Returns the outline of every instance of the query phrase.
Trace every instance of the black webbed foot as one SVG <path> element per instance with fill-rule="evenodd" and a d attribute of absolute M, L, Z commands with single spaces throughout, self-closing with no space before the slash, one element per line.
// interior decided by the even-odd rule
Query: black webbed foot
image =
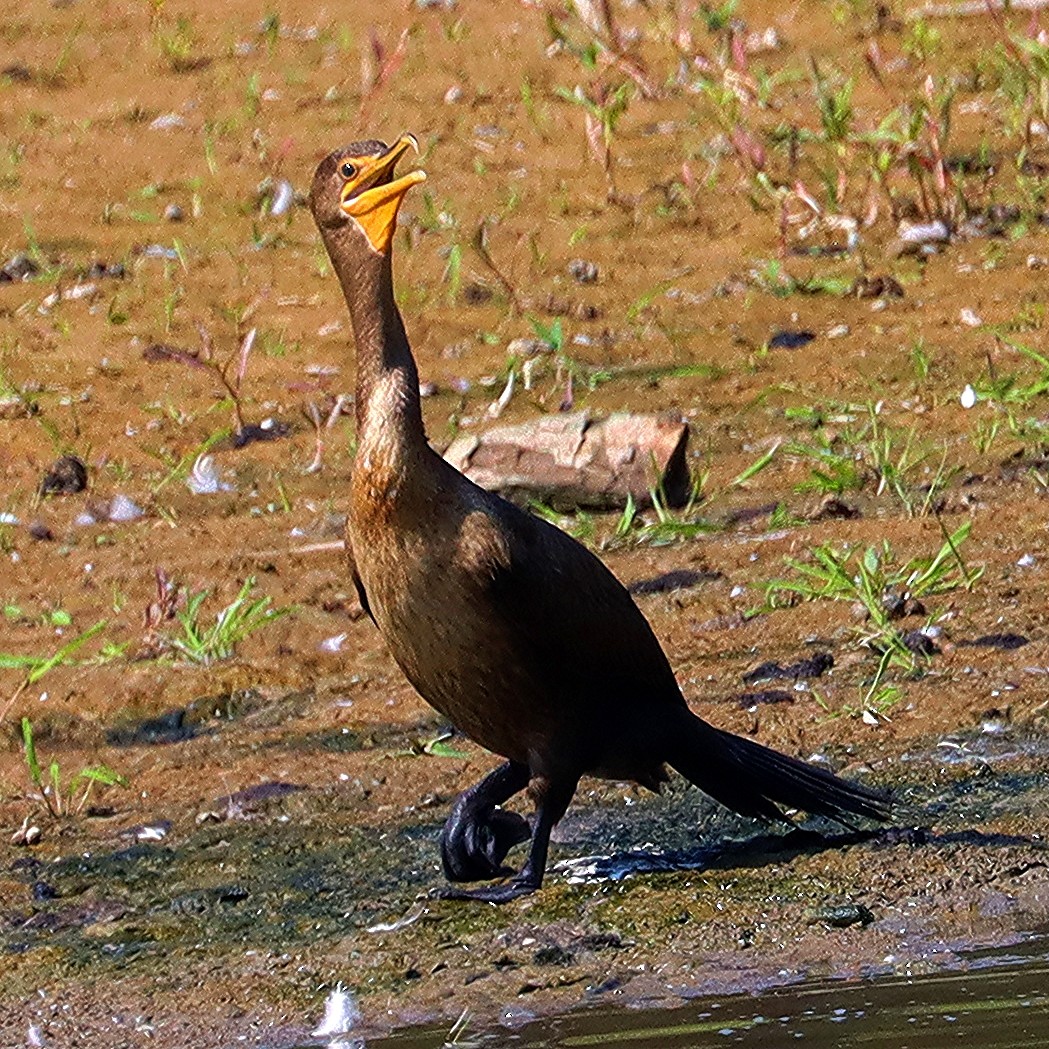
<path fill-rule="evenodd" d="M 460 799 L 447 820 L 441 838 L 442 868 L 449 881 L 458 882 L 480 881 L 511 875 L 513 871 L 502 863 L 511 848 L 531 838 L 531 830 L 527 821 L 519 814 L 485 805 L 477 809 Z"/>
<path fill-rule="evenodd" d="M 535 892 L 542 882 L 523 873 L 505 882 L 468 889 L 451 886 L 437 887 L 430 892 L 433 898 L 477 902 L 487 902 L 493 904 L 502 904 Z"/>

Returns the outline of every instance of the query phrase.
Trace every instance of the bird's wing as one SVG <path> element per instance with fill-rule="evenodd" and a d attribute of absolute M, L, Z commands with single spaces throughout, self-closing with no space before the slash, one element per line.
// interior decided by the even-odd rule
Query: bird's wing
<path fill-rule="evenodd" d="M 363 610 L 374 623 L 375 618 L 369 604 L 367 594 L 357 568 L 356 560 L 348 527 L 345 531 L 345 555 L 351 578 Z"/>
<path fill-rule="evenodd" d="M 473 551 L 475 574 L 484 581 L 484 598 L 493 621 L 501 624 L 501 635 L 515 658 L 534 666 L 538 678 L 556 681 L 558 691 L 575 704 L 599 707 L 606 713 L 618 703 L 683 702 L 672 670 L 651 627 L 619 580 L 595 555 L 558 528 L 501 500 L 489 504 L 484 514 L 472 515 L 473 542 L 459 546 Z"/>

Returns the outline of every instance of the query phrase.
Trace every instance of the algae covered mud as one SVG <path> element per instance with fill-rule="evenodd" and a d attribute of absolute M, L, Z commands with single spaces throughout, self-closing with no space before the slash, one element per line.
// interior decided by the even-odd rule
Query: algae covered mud
<path fill-rule="evenodd" d="M 591 1006 L 667 1005 L 827 978 L 886 978 L 971 969 L 974 949 L 1013 945 L 1046 924 L 1047 568 L 1046 131 L 1048 49 L 1037 11 L 751 0 L 716 8 L 688 3 L 405 3 L 307 15 L 284 4 L 28 0 L 0 23 L 0 823 L 0 1045 L 298 1045 L 318 1024 L 327 992 L 342 981 L 359 999 L 363 1036 L 470 1011 L 477 1032 Z M 419 362 L 433 442 L 572 408 L 676 413 L 690 422 L 691 502 L 557 517 L 627 581 L 665 646 L 691 705 L 709 721 L 900 794 L 899 825 L 877 834 L 818 825 L 774 833 L 728 817 L 678 787 L 656 799 L 625 785 L 586 785 L 556 837 L 549 885 L 536 897 L 499 912 L 425 899 L 438 878 L 436 838 L 452 797 L 491 766 L 490 758 L 444 726 L 411 692 L 358 607 L 338 550 L 354 437 L 348 319 L 301 195 L 318 158 L 341 141 L 417 133 L 430 180 L 404 213 L 395 247 L 398 296 Z"/>

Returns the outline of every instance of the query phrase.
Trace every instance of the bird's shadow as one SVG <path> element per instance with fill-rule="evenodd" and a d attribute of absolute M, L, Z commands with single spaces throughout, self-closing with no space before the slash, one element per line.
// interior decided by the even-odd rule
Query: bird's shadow
<path fill-rule="evenodd" d="M 924 827 L 893 827 L 828 831 L 797 826 L 786 833 L 761 833 L 745 839 L 730 839 L 692 849 L 635 849 L 563 860 L 551 868 L 571 882 L 616 881 L 635 874 L 696 870 L 730 870 L 762 868 L 774 862 L 783 862 L 833 849 L 838 850 L 862 845 L 874 849 L 904 847 L 940 848 L 961 845 L 992 849 L 1035 844 L 1035 840 L 1024 836 L 985 832 L 972 828 L 940 832 Z"/>

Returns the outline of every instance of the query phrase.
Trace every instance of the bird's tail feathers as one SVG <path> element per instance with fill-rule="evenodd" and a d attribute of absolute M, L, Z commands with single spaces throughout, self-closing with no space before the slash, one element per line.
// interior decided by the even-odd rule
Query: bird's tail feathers
<path fill-rule="evenodd" d="M 670 747 L 668 763 L 707 794 L 739 814 L 769 820 L 785 820 L 782 807 L 802 809 L 812 814 L 827 816 L 847 824 L 849 815 L 884 821 L 892 814 L 892 801 L 887 795 L 854 782 L 842 779 L 829 772 L 745 738 L 715 728 L 690 714 L 687 722 L 680 724 Z"/>

